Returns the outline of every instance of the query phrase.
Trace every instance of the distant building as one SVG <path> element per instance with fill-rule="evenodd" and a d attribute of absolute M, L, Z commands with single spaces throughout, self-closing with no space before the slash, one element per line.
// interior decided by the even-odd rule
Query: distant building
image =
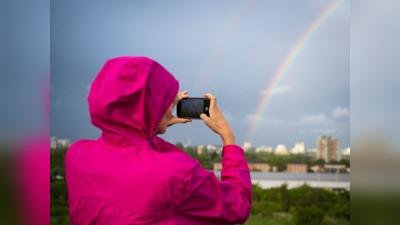
<path fill-rule="evenodd" d="M 347 155 L 350 156 L 350 147 L 347 148 L 343 150 L 343 155 Z"/>
<path fill-rule="evenodd" d="M 248 166 L 250 171 L 255 170 L 259 170 L 262 172 L 268 172 L 270 171 L 270 167 L 268 163 L 267 163 L 263 160 L 249 160 L 248 162 L 247 160 Z M 218 171 L 222 169 L 222 164 L 221 159 L 219 159 L 214 161 L 213 169 L 214 171 Z"/>
<path fill-rule="evenodd" d="M 341 157 L 341 141 L 339 140 L 334 140 L 329 137 L 323 136 L 318 138 L 316 143 L 317 149 L 317 153 L 316 158 L 319 159 L 323 159 L 327 162 L 334 161 L 340 161 Z"/>
<path fill-rule="evenodd" d="M 304 185 L 305 183 L 313 188 L 324 188 L 332 190 L 344 189 L 350 191 L 350 174 L 328 174 L 324 173 L 320 174 L 308 173 L 288 173 L 282 172 L 274 173 L 250 172 L 251 182 L 252 184 L 256 184 L 263 189 L 275 188 L 279 188 L 283 184 L 287 184 L 288 189 L 296 188 Z M 221 171 L 214 171 L 215 177 L 221 177 Z"/>
<path fill-rule="evenodd" d="M 257 147 L 255 150 L 255 152 L 272 152 L 273 148 L 272 150 L 272 147 L 266 146 L 260 146 L 262 147 Z"/>
<path fill-rule="evenodd" d="M 244 142 L 243 146 L 243 150 L 246 151 L 248 151 L 251 147 L 251 143 L 249 142 Z"/>
<path fill-rule="evenodd" d="M 222 150 L 223 146 L 221 144 L 217 143 L 218 144 L 212 145 L 210 144 L 206 146 L 207 149 L 209 153 L 211 153 L 215 152 L 219 154 L 223 151 Z"/>
<path fill-rule="evenodd" d="M 326 172 L 329 173 L 341 173 L 345 172 L 347 168 L 345 164 L 342 164 L 336 161 L 330 161 L 330 162 L 325 164 L 324 167 Z"/>
<path fill-rule="evenodd" d="M 50 149 L 57 149 L 57 137 L 54 136 L 50 138 Z"/>
<path fill-rule="evenodd" d="M 250 171 L 255 170 L 260 170 L 262 172 L 268 172 L 270 171 L 270 167 L 268 163 L 267 163 L 263 160 L 248 160 L 250 161 L 246 161 L 248 162 L 248 166 Z"/>
<path fill-rule="evenodd" d="M 350 160 L 350 147 L 347 148 L 343 150 L 342 151 L 342 157 L 341 158 L 343 159 Z"/>
<path fill-rule="evenodd" d="M 295 160 L 287 164 L 287 171 L 285 172 L 292 173 L 307 173 L 308 171 L 308 165 L 304 163 L 299 159 L 295 159 Z"/>
<path fill-rule="evenodd" d="M 204 146 L 200 145 L 198 146 L 197 147 L 197 154 L 199 155 L 203 154 L 203 152 Z"/>
<path fill-rule="evenodd" d="M 209 144 L 208 146 L 207 144 L 207 148 L 208 152 L 213 152 L 217 150 L 217 147 L 213 145 Z"/>
<path fill-rule="evenodd" d="M 66 139 L 56 139 L 58 138 L 54 136 L 50 138 L 50 149 L 54 150 L 61 149 L 68 149 L 71 145 L 71 144 L 70 140 Z"/>
<path fill-rule="evenodd" d="M 325 166 L 324 168 L 325 163 L 319 163 L 317 164 L 313 164 L 310 169 L 315 173 L 325 173 Z"/>
<path fill-rule="evenodd" d="M 304 154 L 306 149 L 304 142 L 300 142 L 302 143 L 295 143 L 295 145 L 293 149 L 291 151 L 292 154 Z"/>
<path fill-rule="evenodd" d="M 276 146 L 278 147 L 276 148 L 274 153 L 277 155 L 289 155 L 289 154 L 288 150 L 287 150 L 285 145 L 279 144 L 281 145 Z"/>

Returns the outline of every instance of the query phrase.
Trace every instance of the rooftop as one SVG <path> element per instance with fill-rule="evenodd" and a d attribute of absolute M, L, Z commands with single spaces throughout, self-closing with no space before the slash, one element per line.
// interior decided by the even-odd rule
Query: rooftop
<path fill-rule="evenodd" d="M 250 175 L 251 179 L 262 180 L 272 180 L 270 181 L 277 180 L 295 180 L 306 181 L 304 180 L 311 181 L 336 181 L 336 175 L 337 177 L 337 181 L 346 182 L 350 182 L 350 174 L 346 174 L 324 173 L 297 173 L 275 172 L 250 172 Z M 221 171 L 213 171 L 215 175 L 219 176 L 221 175 Z"/>

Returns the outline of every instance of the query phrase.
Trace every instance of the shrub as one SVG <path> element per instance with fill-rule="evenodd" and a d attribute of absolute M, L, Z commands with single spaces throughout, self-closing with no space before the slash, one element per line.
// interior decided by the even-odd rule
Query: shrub
<path fill-rule="evenodd" d="M 299 225 L 317 225 L 321 224 L 323 220 L 325 215 L 323 210 L 317 207 L 313 206 L 303 207 L 305 206 L 299 206 L 295 207 L 292 207 L 289 212 L 293 215 L 295 223 Z"/>

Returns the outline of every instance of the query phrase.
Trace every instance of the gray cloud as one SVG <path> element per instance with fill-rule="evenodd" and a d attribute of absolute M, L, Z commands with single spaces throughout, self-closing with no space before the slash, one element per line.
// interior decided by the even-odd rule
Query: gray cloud
<path fill-rule="evenodd" d="M 317 114 L 315 115 L 311 115 L 303 116 L 299 121 L 300 124 L 314 124 L 327 122 L 327 119 L 324 114 Z"/>
<path fill-rule="evenodd" d="M 335 108 L 332 112 L 332 116 L 335 118 L 340 118 L 350 116 L 350 112 L 348 108 L 344 108 L 339 107 Z"/>

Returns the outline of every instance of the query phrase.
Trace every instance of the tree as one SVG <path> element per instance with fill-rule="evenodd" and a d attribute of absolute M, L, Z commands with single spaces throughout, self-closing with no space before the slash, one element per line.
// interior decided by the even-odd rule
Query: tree
<path fill-rule="evenodd" d="M 197 152 L 193 147 L 189 146 L 187 147 L 186 148 L 186 153 L 190 156 L 192 157 L 197 156 Z"/>
<path fill-rule="evenodd" d="M 207 147 L 204 147 L 202 151 L 203 155 L 208 156 L 208 151 Z"/>
<path fill-rule="evenodd" d="M 215 150 L 211 155 L 211 160 L 214 160 L 217 156 L 218 158 L 218 155 Z"/>
<path fill-rule="evenodd" d="M 180 142 L 179 142 L 174 145 L 183 151 L 185 150 L 185 149 L 182 143 Z"/>
<path fill-rule="evenodd" d="M 320 158 L 321 159 L 318 159 L 314 162 L 318 164 L 323 163 L 325 164 L 326 163 L 324 159 Z"/>
<path fill-rule="evenodd" d="M 345 159 L 341 159 L 340 162 L 342 164 L 347 165 L 345 166 L 350 166 L 350 162 L 349 161 Z"/>

